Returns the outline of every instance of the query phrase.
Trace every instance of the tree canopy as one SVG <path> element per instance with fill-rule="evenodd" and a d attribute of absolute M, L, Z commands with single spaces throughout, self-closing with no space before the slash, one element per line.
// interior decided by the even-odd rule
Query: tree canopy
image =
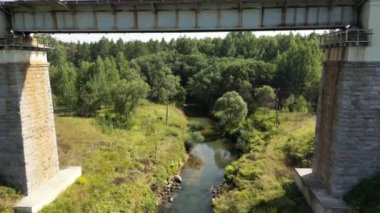
<path fill-rule="evenodd" d="M 100 110 L 108 109 L 120 113 L 126 113 L 135 99 L 146 98 L 150 101 L 158 103 L 194 103 L 202 105 L 211 111 L 219 97 L 230 91 L 235 91 L 247 105 L 249 114 L 259 107 L 273 107 L 274 97 L 278 97 L 280 106 L 288 110 L 305 110 L 304 105 L 309 110 L 316 110 L 321 72 L 322 51 L 318 47 L 318 36 L 283 35 L 257 37 L 249 32 L 231 32 L 224 38 L 216 38 L 194 39 L 183 37 L 166 41 L 151 40 L 147 42 L 118 40 L 114 41 L 104 38 L 94 43 L 67 43 L 56 41 L 50 37 L 55 47 L 48 55 L 51 66 L 50 70 L 55 109 L 60 112 L 73 113 L 83 116 L 96 116 Z M 136 95 L 129 96 L 123 93 L 133 93 Z"/>
<path fill-rule="evenodd" d="M 215 104 L 213 112 L 214 116 L 219 119 L 219 123 L 225 130 L 230 131 L 238 126 L 241 121 L 247 116 L 248 111 L 246 102 L 243 99 L 237 92 L 233 91 L 224 94 L 222 97 L 218 98 Z"/>

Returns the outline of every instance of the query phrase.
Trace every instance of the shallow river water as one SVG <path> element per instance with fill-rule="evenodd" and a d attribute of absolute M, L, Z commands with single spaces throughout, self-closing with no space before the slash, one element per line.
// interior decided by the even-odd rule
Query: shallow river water
<path fill-rule="evenodd" d="M 212 210 L 211 204 L 212 194 L 210 191 L 210 187 L 220 185 L 223 181 L 224 169 L 229 163 L 236 159 L 236 156 L 233 151 L 233 145 L 225 139 L 218 139 L 218 140 L 197 144 L 193 148 L 190 153 L 190 157 L 181 174 L 183 181 L 181 186 L 182 188 L 175 194 L 173 203 L 168 203 L 159 209 L 159 213 L 210 213 Z"/>

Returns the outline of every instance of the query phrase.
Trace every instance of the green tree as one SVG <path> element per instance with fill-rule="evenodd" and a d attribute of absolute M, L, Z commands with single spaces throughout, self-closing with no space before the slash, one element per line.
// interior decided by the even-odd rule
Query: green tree
<path fill-rule="evenodd" d="M 72 112 L 76 106 L 77 99 L 76 88 L 76 82 L 77 76 L 75 68 L 72 64 L 68 63 L 67 58 L 66 51 L 64 47 L 60 45 L 58 45 L 54 56 L 53 61 L 57 65 L 52 65 L 50 69 L 50 77 L 52 88 L 53 95 L 55 104 L 59 108 L 63 108 L 66 113 Z"/>
<path fill-rule="evenodd" d="M 118 71 L 116 63 L 113 57 L 106 57 L 104 60 L 104 67 L 106 75 L 106 80 L 108 84 L 112 84 L 115 83 L 120 80 L 119 69 Z"/>
<path fill-rule="evenodd" d="M 79 115 L 88 117 L 93 116 L 95 116 L 97 111 L 101 108 L 102 104 L 101 95 L 100 95 L 102 91 L 102 85 L 100 85 L 99 81 L 95 80 L 96 79 L 92 79 L 87 81 L 84 85 L 80 87 L 79 92 L 79 96 L 78 107 L 77 111 Z"/>
<path fill-rule="evenodd" d="M 94 66 L 93 65 L 94 73 L 94 77 L 89 81 L 92 81 L 92 85 L 94 89 L 95 95 L 102 106 L 109 106 L 111 103 L 111 93 L 110 95 L 111 89 L 108 80 L 108 79 L 112 78 L 108 74 L 106 68 L 106 64 L 105 64 L 103 59 L 99 56 L 98 56 Z M 109 65 L 110 64 L 107 64 L 107 69 Z"/>
<path fill-rule="evenodd" d="M 255 102 L 257 107 L 261 107 L 272 108 L 274 107 L 276 95 L 274 90 L 272 87 L 265 85 L 261 87 L 256 89 L 255 90 Z"/>
<path fill-rule="evenodd" d="M 253 88 L 263 85 L 268 85 L 272 80 L 275 70 L 275 65 L 260 61 L 256 61 L 245 59 L 220 58 L 209 60 L 209 64 L 206 69 L 204 69 L 191 77 L 189 80 L 187 87 L 192 98 L 208 106 L 212 106 L 216 99 L 228 91 L 237 91 L 249 105 L 253 104 Z"/>
<path fill-rule="evenodd" d="M 175 60 L 172 64 L 172 68 L 173 74 L 179 76 L 181 79 L 181 84 L 185 86 L 187 85 L 188 81 L 189 77 L 190 78 L 197 73 L 206 68 L 207 68 L 208 64 L 207 65 L 207 60 L 204 55 L 200 54 L 193 54 L 191 55 L 178 55 L 175 59 Z"/>
<path fill-rule="evenodd" d="M 222 42 L 222 44 L 220 48 L 219 56 L 224 57 L 234 57 L 236 54 L 236 48 L 232 34 L 229 34 Z"/>
<path fill-rule="evenodd" d="M 301 112 L 308 112 L 308 103 L 305 98 L 301 95 L 302 96 L 298 96 L 295 100 L 294 105 L 294 111 Z"/>
<path fill-rule="evenodd" d="M 195 53 L 197 50 L 198 52 L 197 47 L 195 41 L 192 39 L 181 37 L 183 38 L 178 38 L 176 41 L 176 49 L 180 54 L 189 55 Z"/>
<path fill-rule="evenodd" d="M 119 53 L 123 53 L 124 55 L 125 49 L 125 45 L 124 41 L 120 38 L 115 42 L 117 43 L 111 43 L 113 44 L 111 48 L 111 50 L 112 56 L 116 58 L 117 57 Z"/>
<path fill-rule="evenodd" d="M 139 66 L 144 79 L 149 85 L 151 89 L 148 98 L 154 102 L 163 103 L 167 104 L 171 102 L 183 102 L 185 95 L 185 90 L 181 87 L 180 82 L 180 78 L 173 75 L 171 70 L 164 62 L 162 57 L 157 54 L 139 57 L 136 61 Z"/>
<path fill-rule="evenodd" d="M 140 41 L 134 41 L 132 42 L 128 42 L 125 47 L 125 55 L 129 60 L 139 58 L 137 57 L 143 56 L 148 54 L 149 52 L 148 48 L 146 44 Z"/>
<path fill-rule="evenodd" d="M 92 59 L 95 59 L 100 56 L 101 57 L 105 57 L 111 54 L 112 54 L 112 45 L 113 41 L 110 40 L 105 37 L 102 37 L 98 42 L 93 45 L 92 52 Z"/>
<path fill-rule="evenodd" d="M 112 92 L 112 97 L 114 105 L 114 110 L 118 113 L 125 116 L 130 117 L 130 116 L 133 111 L 138 105 L 141 99 L 145 99 L 147 96 L 149 89 L 149 88 L 148 84 L 141 80 L 135 80 L 128 82 L 126 80 L 122 80 L 118 82 L 116 86 Z"/>
<path fill-rule="evenodd" d="M 216 51 L 215 44 L 214 44 L 212 39 L 210 38 L 204 38 L 206 39 L 202 39 L 197 42 L 197 46 L 199 51 L 200 52 L 208 56 L 216 56 L 215 53 Z"/>
<path fill-rule="evenodd" d="M 308 103 L 304 97 L 302 95 L 297 97 L 292 94 L 290 94 L 290 96 L 286 99 L 285 100 L 283 104 L 283 109 L 287 110 L 291 112 L 308 112 L 309 107 Z"/>
<path fill-rule="evenodd" d="M 77 68 L 78 67 L 79 67 L 81 62 L 84 61 L 91 61 L 91 48 L 90 44 L 86 43 L 84 43 L 82 44 L 78 42 L 76 46 L 75 58 L 75 62 L 73 62 Z"/>
<path fill-rule="evenodd" d="M 213 115 L 217 118 L 219 119 L 219 123 L 226 132 L 230 132 L 236 128 L 237 126 L 238 128 L 239 123 L 244 120 L 247 115 L 247 105 L 243 99 L 237 92 L 233 91 L 226 93 L 216 101 L 214 108 Z"/>
<path fill-rule="evenodd" d="M 287 91 L 281 95 L 287 97 L 292 93 L 296 96 L 308 94 L 307 99 L 312 102 L 317 102 L 318 86 L 320 81 L 322 68 L 322 52 L 319 48 L 317 41 L 315 39 L 310 41 L 304 41 L 299 43 L 295 43 L 291 45 L 290 49 L 280 54 L 277 59 L 277 72 L 275 78 L 275 84 L 283 91 Z"/>
<path fill-rule="evenodd" d="M 120 79 L 124 79 L 129 81 L 137 79 L 140 79 L 140 69 L 137 63 L 133 61 L 129 62 L 125 57 L 123 52 L 119 52 L 115 60 L 116 65 L 119 72 Z"/>

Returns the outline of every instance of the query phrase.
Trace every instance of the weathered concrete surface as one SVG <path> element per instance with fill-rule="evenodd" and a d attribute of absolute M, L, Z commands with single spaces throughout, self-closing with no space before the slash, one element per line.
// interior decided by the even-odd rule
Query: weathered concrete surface
<path fill-rule="evenodd" d="M 0 64 L 8 64 L 13 63 L 17 64 L 17 63 L 29 65 L 37 64 L 44 64 L 49 67 L 49 63 L 47 61 L 47 53 L 43 51 L 36 51 L 20 50 L 10 49 L 8 50 L 0 50 Z M 31 40 L 31 42 L 36 42 L 35 40 Z"/>
<path fill-rule="evenodd" d="M 48 65 L 45 52 L 22 50 L 0 50 L 0 59 L 0 182 L 14 187 L 27 194 L 31 193 L 34 189 L 39 187 L 41 183 L 48 180 L 58 173 L 59 168 L 53 110 Z"/>
<path fill-rule="evenodd" d="M 313 170 L 324 182 L 333 196 L 338 197 L 342 195 L 346 192 L 361 179 L 368 177 L 380 170 L 380 62 L 365 62 L 339 61 L 336 54 L 332 54 L 329 61 L 324 62 L 324 67 L 317 118 L 315 149 L 315 158 L 313 164 Z M 343 51 L 335 50 L 335 53 Z M 346 55 L 342 52 L 342 56 Z"/>
<path fill-rule="evenodd" d="M 333 48 L 326 50 L 324 66 L 317 118 L 315 152 L 315 158 L 313 164 L 313 171 L 321 178 L 331 194 L 336 197 L 340 197 L 361 179 L 370 176 L 380 170 L 380 76 L 380 62 L 371 62 L 349 61 L 350 57 L 348 57 L 352 51 L 356 52 L 357 48 L 349 47 L 351 48 Z"/>
<path fill-rule="evenodd" d="M 7 32 L 10 26 L 9 19 L 4 11 L 0 10 L 0 33 L 9 33 Z"/>
<path fill-rule="evenodd" d="M 318 105 L 315 147 L 315 154 L 313 164 L 313 171 L 323 182 L 333 196 L 339 197 L 344 194 L 361 179 L 369 177 L 380 170 L 380 33 L 379 20 L 380 0 L 367 0 L 362 7 L 360 22 L 363 28 L 373 30 L 372 42 L 370 46 L 330 48 L 325 50 L 324 68 Z"/>
<path fill-rule="evenodd" d="M 363 5 L 361 9 L 360 16 L 360 20 L 361 28 L 366 29 L 372 29 L 373 31 L 372 42 L 371 46 L 367 47 L 360 47 L 350 48 L 347 57 L 346 61 L 365 61 L 367 62 L 380 61 L 380 29 L 379 25 L 380 15 L 380 0 L 366 0 Z"/>
<path fill-rule="evenodd" d="M 341 200 L 337 198 L 332 197 L 326 187 L 316 175 L 312 173 L 312 169 L 295 169 L 295 181 L 298 187 L 304 196 L 306 200 L 312 209 L 316 213 L 347 213 L 348 209 L 347 205 Z"/>
<path fill-rule="evenodd" d="M 36 213 L 46 205 L 54 201 L 56 197 L 72 184 L 76 181 L 77 178 L 81 176 L 81 167 L 71 167 L 66 169 L 62 170 L 58 173 L 52 178 L 36 189 L 31 194 L 24 198 L 17 204 L 15 208 L 17 213 Z"/>

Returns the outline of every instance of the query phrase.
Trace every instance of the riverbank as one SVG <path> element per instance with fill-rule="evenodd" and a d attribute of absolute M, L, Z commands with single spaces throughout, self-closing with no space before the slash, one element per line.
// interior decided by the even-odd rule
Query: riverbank
<path fill-rule="evenodd" d="M 56 117 L 56 125 L 61 166 L 79 165 L 83 167 L 84 175 L 67 191 L 63 194 L 51 205 L 43 209 L 43 212 L 100 212 L 113 211 L 136 212 L 155 212 L 160 199 L 155 192 L 155 187 L 163 187 L 169 178 L 180 171 L 181 163 L 187 162 L 181 174 L 184 182 L 177 191 L 183 194 L 177 194 L 173 201 L 173 208 L 162 212 L 182 212 L 198 207 L 197 212 L 227 212 L 272 211 L 305 212 L 310 211 L 294 184 L 292 170 L 284 150 L 286 144 L 297 142 L 296 138 L 303 138 L 314 133 L 315 116 L 307 114 L 293 113 L 284 113 L 280 115 L 282 121 L 279 132 L 266 142 L 260 154 L 253 152 L 242 155 L 239 160 L 224 169 L 231 161 L 233 143 L 223 140 L 217 140 L 212 142 L 199 144 L 193 148 L 187 161 L 183 143 L 186 136 L 188 123 L 197 122 L 202 124 L 202 134 L 215 136 L 215 128 L 212 120 L 204 117 L 186 117 L 181 110 L 171 107 L 168 126 L 161 118 L 165 115 L 165 106 L 147 103 L 136 111 L 131 130 L 109 130 L 105 132 L 96 124 L 94 119 L 66 117 Z M 11 189 L 6 187 L 0 187 L 0 212 L 12 212 L 11 207 L 21 196 Z M 229 185 L 217 190 L 219 197 L 213 201 L 214 209 L 211 208 L 211 200 L 215 194 L 212 189 L 224 181 L 225 170 L 229 179 L 233 179 L 233 185 Z"/>
<path fill-rule="evenodd" d="M 215 190 L 219 185 L 223 183 L 224 169 L 228 164 L 237 159 L 237 154 L 233 144 L 225 138 L 220 137 L 215 128 L 214 122 L 211 119 L 197 115 L 185 113 L 188 115 L 189 125 L 197 128 L 204 137 L 206 141 L 201 143 L 197 143 L 191 148 L 188 161 L 185 164 L 181 173 L 183 181 L 179 189 L 175 190 L 172 195 L 173 199 L 171 202 L 165 202 L 159 209 L 159 213 L 175 213 L 179 212 L 184 213 L 191 213 L 195 212 L 200 213 L 208 213 L 212 212 L 211 202 L 215 195 Z"/>
<path fill-rule="evenodd" d="M 131 130 L 117 130 L 100 127 L 93 118 L 59 117 L 55 118 L 59 154 L 61 167 L 74 165 L 82 166 L 83 176 L 71 187 L 66 191 L 53 203 L 41 211 L 46 213 L 57 212 L 63 213 L 82 212 L 117 212 L 121 211 L 129 213 L 142 212 L 153 212 L 157 209 L 158 198 L 152 189 L 153 185 L 162 185 L 172 175 L 178 173 L 180 164 L 185 161 L 184 139 L 187 132 L 187 120 L 182 111 L 174 107 L 170 107 L 168 126 L 164 119 L 166 110 L 165 106 L 149 103 L 145 103 L 138 108 L 133 117 Z M 12 205 L 19 197 L 9 188 L 0 188 L 0 212 L 12 212 Z"/>
<path fill-rule="evenodd" d="M 243 155 L 236 161 L 226 168 L 226 177 L 229 183 L 223 187 L 222 192 L 219 198 L 214 200 L 213 204 L 215 213 L 222 213 L 269 212 L 279 212 L 306 213 L 311 211 L 300 193 L 296 187 L 293 177 L 293 168 L 299 166 L 303 163 L 307 164 L 304 154 L 306 154 L 305 146 L 305 142 L 313 142 L 313 138 L 315 125 L 315 115 L 299 113 L 280 113 L 281 124 L 277 133 L 264 143 L 253 146 L 249 152 Z M 287 154 L 293 155 L 292 159 Z"/>
<path fill-rule="evenodd" d="M 220 185 L 223 181 L 224 173 L 224 168 L 231 162 L 235 160 L 237 156 L 232 152 L 233 146 L 229 141 L 223 140 L 218 140 L 196 144 L 191 151 L 190 155 L 192 156 L 187 163 L 181 173 L 182 180 L 181 189 L 174 194 L 174 199 L 172 203 L 167 203 L 159 209 L 159 213 L 191 213 L 195 212 L 200 213 L 208 213 L 212 212 L 211 201 L 214 195 L 211 189 L 216 186 Z"/>

